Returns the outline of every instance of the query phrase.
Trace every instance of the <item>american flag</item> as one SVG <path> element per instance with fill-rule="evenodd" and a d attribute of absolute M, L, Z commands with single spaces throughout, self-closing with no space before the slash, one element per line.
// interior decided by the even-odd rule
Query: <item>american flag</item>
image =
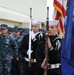
<path fill-rule="evenodd" d="M 59 27 L 60 28 L 60 32 L 62 35 L 63 37 L 64 35 L 64 24 L 66 13 L 66 9 L 67 9 L 66 5 L 68 0 L 54 0 L 53 7 L 54 5 L 54 13 L 53 17 L 55 20 L 59 20 L 58 28 Z"/>

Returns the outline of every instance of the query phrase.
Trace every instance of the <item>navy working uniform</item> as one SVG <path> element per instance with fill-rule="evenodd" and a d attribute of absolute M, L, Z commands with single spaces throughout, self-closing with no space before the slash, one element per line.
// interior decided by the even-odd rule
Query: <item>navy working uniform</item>
<path fill-rule="evenodd" d="M 29 48 L 29 34 L 25 35 L 22 41 L 21 45 L 20 47 L 19 50 L 24 57 L 24 68 L 25 68 L 26 75 L 38 75 L 38 69 L 36 65 L 36 57 L 35 57 L 35 53 L 37 46 L 41 39 L 42 40 L 44 35 L 41 32 L 38 31 L 34 34 L 33 29 L 32 32 L 31 32 L 32 36 L 31 36 L 31 50 L 32 50 L 32 53 L 31 53 L 31 67 L 29 68 L 29 61 L 30 61 L 28 57 L 28 48 Z M 35 26 L 36 27 L 37 25 L 39 25 L 39 21 L 32 21 L 32 26 Z M 33 27 L 32 27 L 33 28 Z"/>
<path fill-rule="evenodd" d="M 61 66 L 60 62 L 60 58 L 61 44 L 61 38 L 56 35 L 48 35 L 48 39 L 49 37 L 51 44 L 50 42 L 51 46 L 52 47 L 48 48 L 48 75 L 61 75 L 61 73 L 60 66 Z M 44 71 L 43 64 L 43 63 L 46 63 L 42 61 L 45 61 L 45 41 L 46 40 L 42 41 L 38 44 L 38 46 L 36 50 L 36 55 L 37 63 L 38 67 L 43 69 Z M 53 31 L 49 29 L 50 33 L 49 34 L 53 33 L 51 32 Z M 53 26 L 50 27 L 53 29 Z M 44 64 L 44 65 L 45 65 L 46 64 Z M 44 72 L 43 71 L 43 73 L 44 73 Z M 42 73 L 42 75 L 43 75 L 43 74 Z"/>
<path fill-rule="evenodd" d="M 7 32 L 5 36 L 2 35 L 3 33 L 0 35 L 0 75 L 10 75 L 11 67 L 12 69 L 11 62 L 11 57 L 13 57 L 17 55 L 16 53 L 17 49 L 17 45 L 13 38 L 11 36 L 7 35 Z M 5 33 L 4 29 L 5 31 L 7 29 L 7 25 L 3 24 L 1 26 L 1 31 L 2 29 Z"/>
<path fill-rule="evenodd" d="M 17 75 L 24 75 L 25 72 L 23 68 L 23 55 L 22 57 L 21 53 L 18 52 L 18 59 L 17 64 L 16 62 L 17 68 L 15 68 L 19 71 L 16 71 L 20 74 Z M 23 38 L 24 37 L 20 35 L 20 31 L 17 29 L 15 32 L 16 36 L 15 34 L 15 40 L 18 46 L 18 50 L 21 44 L 21 42 Z"/>

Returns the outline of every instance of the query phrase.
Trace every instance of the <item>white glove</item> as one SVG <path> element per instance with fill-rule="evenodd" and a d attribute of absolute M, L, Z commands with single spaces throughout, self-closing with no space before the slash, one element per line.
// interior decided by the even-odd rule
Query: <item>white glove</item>
<path fill-rule="evenodd" d="M 32 50 L 28 50 L 27 53 L 28 56 L 30 54 L 34 51 Z"/>

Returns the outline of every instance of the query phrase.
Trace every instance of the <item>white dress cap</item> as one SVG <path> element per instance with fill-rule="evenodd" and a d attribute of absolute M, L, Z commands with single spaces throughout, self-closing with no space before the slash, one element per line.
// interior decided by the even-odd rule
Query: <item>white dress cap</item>
<path fill-rule="evenodd" d="M 51 26 L 55 25 L 58 25 L 59 21 L 57 20 L 51 20 L 50 22 L 49 20 L 49 25 L 53 25 Z"/>
<path fill-rule="evenodd" d="M 40 25 L 40 21 L 36 20 L 32 20 L 32 24 L 35 24 Z"/>

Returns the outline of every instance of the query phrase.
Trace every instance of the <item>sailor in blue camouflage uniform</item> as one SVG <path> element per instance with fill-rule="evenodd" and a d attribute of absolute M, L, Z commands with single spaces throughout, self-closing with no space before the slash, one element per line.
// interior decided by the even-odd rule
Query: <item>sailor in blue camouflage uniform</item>
<path fill-rule="evenodd" d="M 12 61 L 13 57 L 17 55 L 17 44 L 16 43 L 12 37 L 8 35 L 8 28 L 7 30 L 8 26 L 5 24 L 1 24 L 1 29 L 0 42 L 0 75 L 10 75 L 11 67 L 12 69 L 11 63 L 11 59 Z"/>
<path fill-rule="evenodd" d="M 13 28 L 9 28 L 8 30 L 8 34 L 13 37 L 14 37 L 14 33 L 15 29 Z"/>
<path fill-rule="evenodd" d="M 16 75 L 24 75 L 23 62 L 23 57 L 19 51 L 18 54 L 18 58 L 16 66 L 17 64 L 17 72 L 20 73 Z M 20 30 L 17 28 L 15 31 L 15 40 L 18 46 L 18 50 L 19 49 L 21 42 L 23 38 L 24 37 L 20 35 Z"/>
<path fill-rule="evenodd" d="M 29 68 L 29 61 L 30 61 L 28 57 L 28 55 L 29 49 L 28 51 L 29 47 L 29 34 L 25 35 L 21 43 L 21 45 L 19 49 L 19 50 L 23 56 L 24 58 L 24 67 L 26 74 L 27 75 L 38 75 L 38 71 L 39 72 L 37 67 L 36 64 L 35 52 L 38 44 L 43 38 L 44 40 L 44 35 L 40 32 L 39 31 L 40 22 L 37 20 L 32 20 L 32 27 L 31 38 L 30 36 L 31 40 L 31 51 L 32 49 L 31 58 L 31 65 Z"/>

